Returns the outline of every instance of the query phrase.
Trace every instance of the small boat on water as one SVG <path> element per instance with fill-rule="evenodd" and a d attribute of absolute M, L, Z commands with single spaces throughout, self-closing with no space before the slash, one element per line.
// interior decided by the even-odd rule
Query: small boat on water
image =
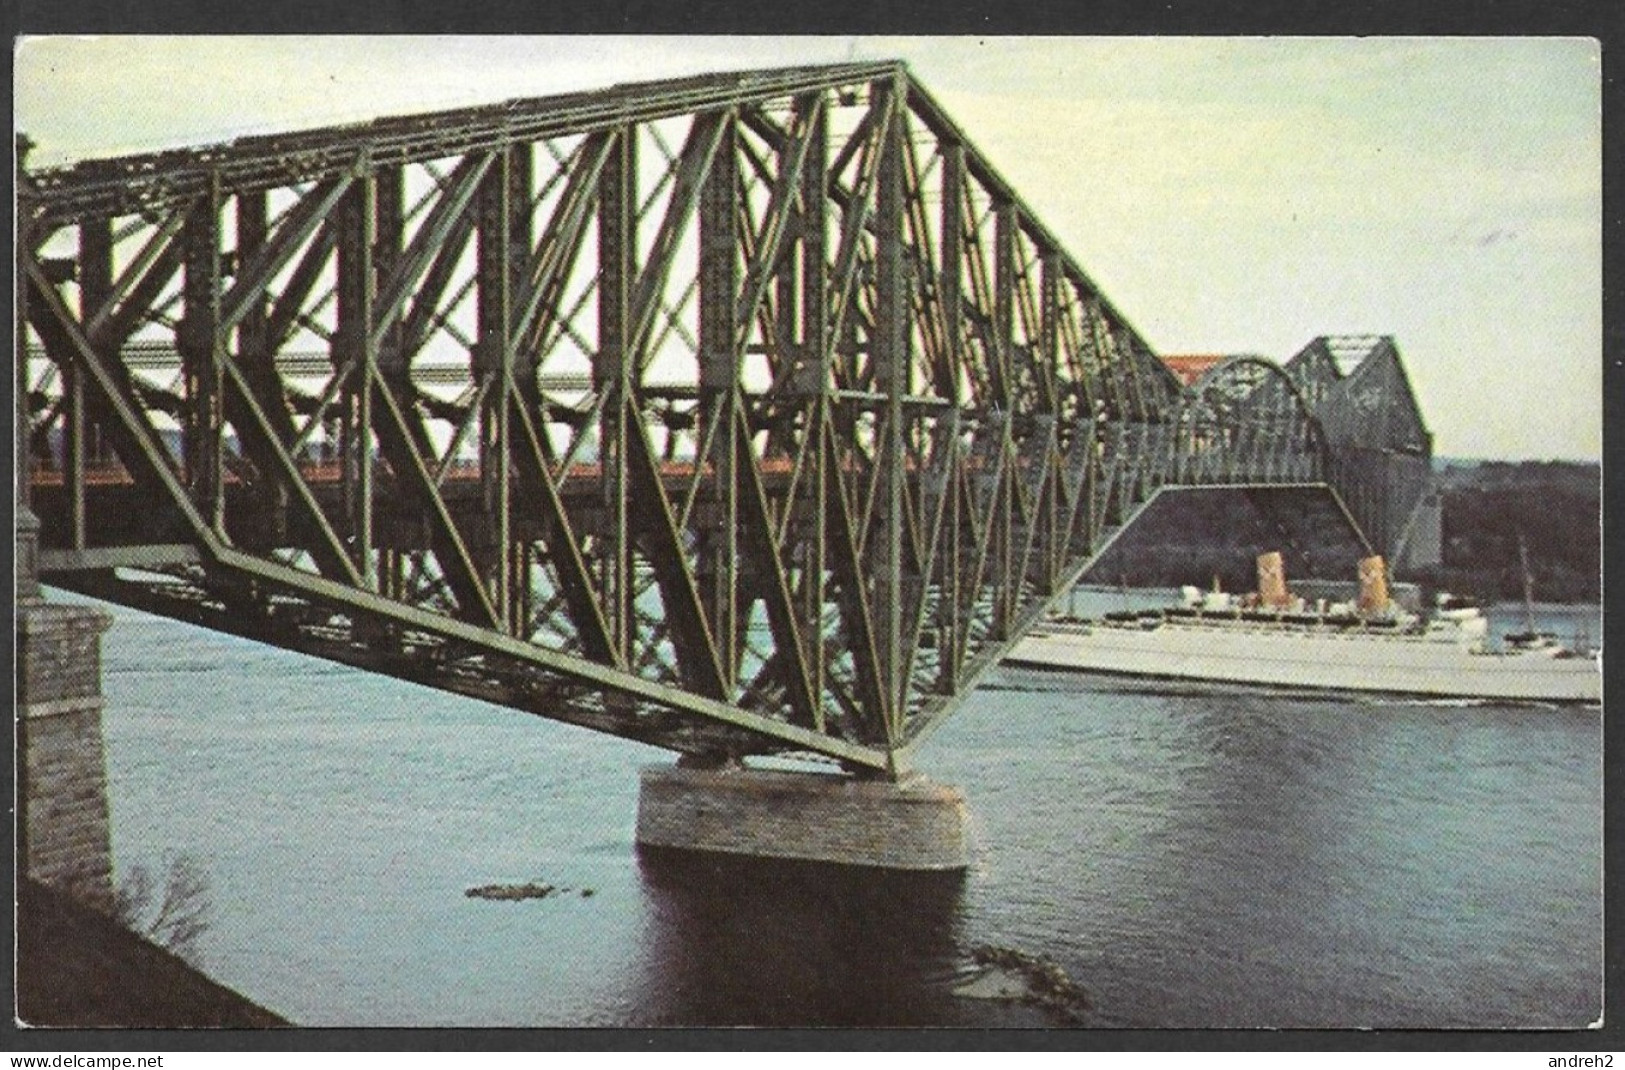
<path fill-rule="evenodd" d="M 1407 611 L 1389 598 L 1382 558 L 1361 560 L 1359 597 L 1352 602 L 1307 601 L 1288 593 L 1279 553 L 1268 553 L 1258 559 L 1259 590 L 1244 596 L 1185 587 L 1179 605 L 1156 609 L 1110 613 L 1098 619 L 1054 618 L 1038 625 L 1013 647 L 1004 664 L 1128 677 L 1341 692 L 1368 692 L 1436 698 L 1600 703 L 1602 673 L 1596 652 L 1576 651 L 1533 629 L 1505 639 L 1498 650 L 1487 644 L 1488 623 L 1479 607 L 1443 594 L 1427 616 Z"/>

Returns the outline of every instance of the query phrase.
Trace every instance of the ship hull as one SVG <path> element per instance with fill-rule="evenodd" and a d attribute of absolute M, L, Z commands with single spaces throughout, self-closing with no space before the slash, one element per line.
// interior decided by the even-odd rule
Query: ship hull
<path fill-rule="evenodd" d="M 1355 630 L 1308 629 L 1288 630 L 1262 625 L 1159 621 L 1153 624 L 1044 623 L 1015 645 L 1004 664 L 1125 677 L 1274 687 L 1296 691 L 1364 692 L 1428 697 L 1539 702 L 1598 703 L 1601 699 L 1601 677 L 1595 660 L 1583 657 L 1553 657 L 1537 653 L 1476 653 L 1457 645 L 1410 636 L 1373 635 Z"/>

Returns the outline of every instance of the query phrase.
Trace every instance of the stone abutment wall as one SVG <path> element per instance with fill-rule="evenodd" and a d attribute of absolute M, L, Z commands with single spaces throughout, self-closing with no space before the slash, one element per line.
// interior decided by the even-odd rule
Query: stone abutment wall
<path fill-rule="evenodd" d="M 106 773 L 102 734 L 101 635 L 112 621 L 106 613 L 92 607 L 46 603 L 39 595 L 37 577 L 30 574 L 37 529 L 29 530 L 27 515 L 19 519 L 16 621 L 16 687 L 18 866 L 26 876 L 58 889 L 95 908 L 112 913 L 114 901 Z"/>

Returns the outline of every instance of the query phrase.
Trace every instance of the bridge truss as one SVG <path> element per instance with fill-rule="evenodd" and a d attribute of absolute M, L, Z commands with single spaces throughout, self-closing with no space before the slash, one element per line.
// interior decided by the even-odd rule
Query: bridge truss
<path fill-rule="evenodd" d="M 857 771 L 896 775 L 922 740 L 1161 485 L 1320 484 L 1327 444 L 1297 382 L 1263 360 L 1233 360 L 1185 389 L 904 66 L 888 63 L 705 76 L 21 173 L 18 256 L 19 492 L 44 522 L 42 565 L 53 582 L 141 608 L 711 760 L 766 754 L 819 755 Z"/>

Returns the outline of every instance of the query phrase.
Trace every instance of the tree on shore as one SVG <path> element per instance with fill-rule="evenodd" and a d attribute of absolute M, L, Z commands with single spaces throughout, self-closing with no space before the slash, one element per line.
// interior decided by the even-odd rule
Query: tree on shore
<path fill-rule="evenodd" d="M 1443 475 L 1443 564 L 1409 578 L 1485 601 L 1515 601 L 1524 597 L 1524 575 L 1519 547 L 1520 537 L 1525 542 L 1535 599 L 1550 602 L 1593 602 L 1600 599 L 1601 557 L 1601 494 L 1599 465 L 1561 462 L 1484 462 L 1471 467 L 1449 470 Z"/>

